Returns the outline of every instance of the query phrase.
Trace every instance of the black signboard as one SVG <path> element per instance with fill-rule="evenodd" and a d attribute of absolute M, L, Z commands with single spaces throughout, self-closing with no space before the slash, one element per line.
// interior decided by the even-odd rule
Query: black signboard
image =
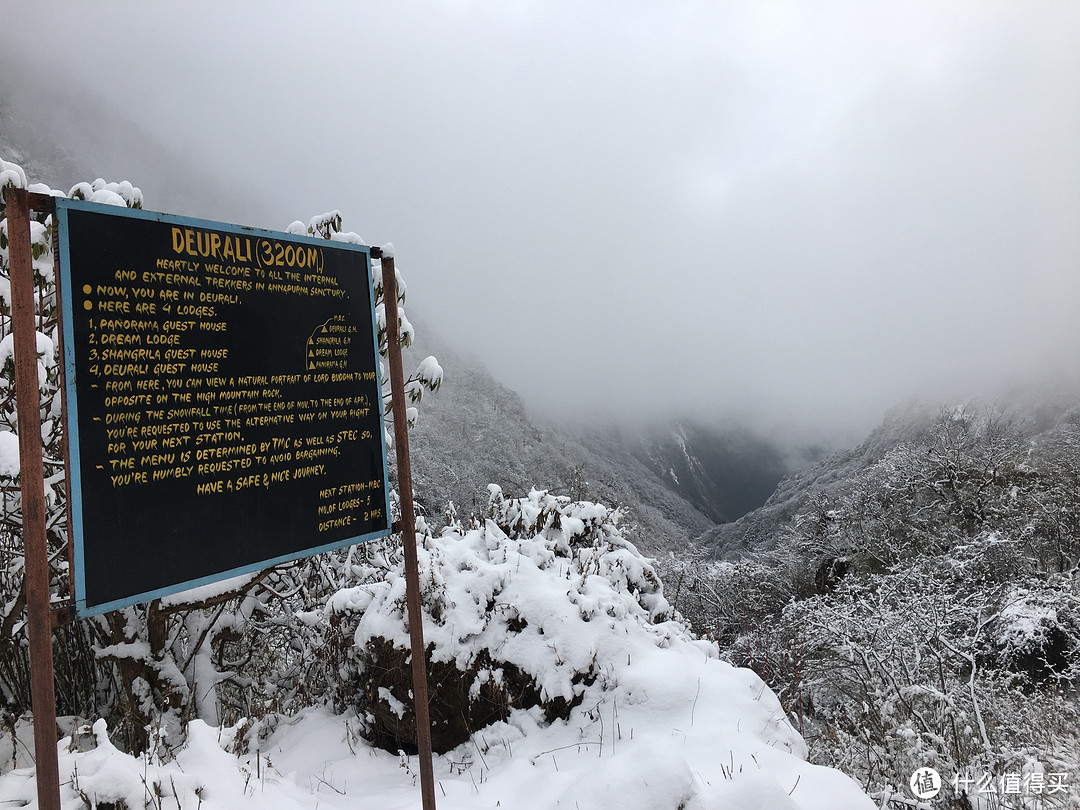
<path fill-rule="evenodd" d="M 79 615 L 90 615 L 215 582 L 295 558 L 389 534 L 386 452 L 369 247 L 116 207 L 58 199 L 62 315 L 76 600 Z"/>

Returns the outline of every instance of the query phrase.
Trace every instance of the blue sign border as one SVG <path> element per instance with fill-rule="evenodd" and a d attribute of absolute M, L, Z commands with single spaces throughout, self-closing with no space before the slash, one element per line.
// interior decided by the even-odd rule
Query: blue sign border
<path fill-rule="evenodd" d="M 86 600 L 83 493 L 81 487 L 81 468 L 75 352 L 73 296 L 69 247 L 66 243 L 69 211 L 83 211 L 173 225 L 215 230 L 242 235 L 355 252 L 364 254 L 367 273 L 377 380 L 381 392 L 383 383 L 378 351 L 378 327 L 375 315 L 373 275 L 370 246 L 273 231 L 208 220 L 58 197 L 56 201 L 60 271 L 57 285 L 59 290 L 66 423 L 70 490 L 68 494 L 69 518 L 69 541 L 72 545 L 73 570 L 68 573 L 74 579 L 76 612 L 81 617 L 87 617 L 201 587 L 309 556 L 388 536 L 392 533 L 392 527 L 273 558 L 260 560 L 215 574 L 186 581 L 101 604 L 87 605 Z M 390 522 L 390 497 L 384 410 L 381 401 L 378 405 L 383 472 L 384 512 Z"/>

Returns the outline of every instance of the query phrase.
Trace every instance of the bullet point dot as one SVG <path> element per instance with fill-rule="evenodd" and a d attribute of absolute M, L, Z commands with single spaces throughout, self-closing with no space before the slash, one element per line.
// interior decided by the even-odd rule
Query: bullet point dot
<path fill-rule="evenodd" d="M 86 302 L 85 300 L 83 305 L 85 310 L 90 310 L 93 308 L 93 304 L 91 301 L 87 300 Z"/>
<path fill-rule="evenodd" d="M 89 295 L 92 291 L 92 286 L 86 283 L 83 287 L 83 292 Z"/>

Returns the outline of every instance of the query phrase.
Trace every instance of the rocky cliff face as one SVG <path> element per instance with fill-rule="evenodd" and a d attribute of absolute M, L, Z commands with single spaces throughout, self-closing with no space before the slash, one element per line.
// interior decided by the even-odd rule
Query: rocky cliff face
<path fill-rule="evenodd" d="M 790 463 L 779 447 L 743 428 L 733 425 L 721 428 L 704 426 L 699 423 L 681 421 L 648 430 L 637 440 L 634 455 L 667 486 L 716 523 L 733 521 L 764 504 L 782 478 L 791 471 Z"/>

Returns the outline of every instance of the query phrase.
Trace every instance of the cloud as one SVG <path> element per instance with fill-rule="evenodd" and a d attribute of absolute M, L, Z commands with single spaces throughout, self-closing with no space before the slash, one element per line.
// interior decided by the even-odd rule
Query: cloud
<path fill-rule="evenodd" d="M 37 69 L 23 81 L 37 97 L 84 99 L 79 121 L 50 116 L 51 134 L 116 179 L 127 177 L 144 188 L 150 206 L 275 228 L 333 207 L 374 244 L 393 239 L 415 309 L 446 338 L 475 353 L 534 406 L 553 413 L 736 416 L 826 430 L 864 430 L 889 406 L 911 395 L 960 396 L 1028 376 L 1069 374 L 1080 331 L 1074 311 L 1080 288 L 1080 107 L 1074 99 L 1080 72 L 1080 9 L 1065 2 L 1016 7 L 966 3 L 625 3 L 624 2 L 218 4 L 5 7 L 8 69 L 32 59 Z M 186 162 L 225 194 L 177 193 L 175 162 Z M 171 174 L 154 158 L 170 154 Z"/>

